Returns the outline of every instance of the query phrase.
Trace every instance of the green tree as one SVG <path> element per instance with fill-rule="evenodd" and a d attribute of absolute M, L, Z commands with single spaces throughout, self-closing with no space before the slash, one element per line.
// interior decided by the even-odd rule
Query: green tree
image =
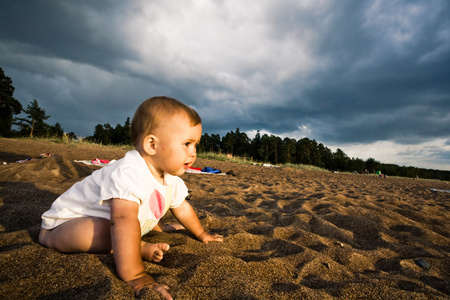
<path fill-rule="evenodd" d="M 375 160 L 374 158 L 370 158 L 365 161 L 366 167 L 366 168 L 368 171 L 369 172 L 376 173 L 374 172 L 378 171 L 380 164 L 380 162 Z"/>
<path fill-rule="evenodd" d="M 88 140 L 92 140 L 96 142 L 96 143 L 100 143 L 105 145 L 114 144 L 119 144 L 128 145 L 131 143 L 130 130 L 130 118 L 128 117 L 123 126 L 118 123 L 114 129 L 109 123 L 103 125 L 97 124 L 94 131 L 94 135 L 92 137 L 88 137 Z"/>
<path fill-rule="evenodd" d="M 365 164 L 364 160 L 363 160 L 359 158 L 352 158 L 350 161 L 349 169 L 352 171 L 355 171 L 359 173 L 363 173 L 365 169 L 366 164 Z"/>
<path fill-rule="evenodd" d="M 69 139 L 70 140 L 77 139 L 77 137 L 75 133 L 73 132 L 68 133 L 67 135 Z"/>
<path fill-rule="evenodd" d="M 350 158 L 349 158 L 339 147 L 333 155 L 333 158 L 335 166 L 336 169 L 340 171 L 348 171 L 349 169 Z"/>
<path fill-rule="evenodd" d="M 0 68 L 0 136 L 4 136 L 7 137 L 12 135 L 11 128 L 14 118 L 13 116 L 19 114 L 22 110 L 22 106 L 20 102 L 13 97 L 13 94 L 15 89 L 10 78 L 6 76 L 2 68 Z"/>
<path fill-rule="evenodd" d="M 274 164 L 276 164 L 280 163 L 280 159 L 279 158 L 281 153 L 282 147 L 282 140 L 280 137 L 273 135 L 270 136 L 269 145 L 269 161 Z"/>
<path fill-rule="evenodd" d="M 228 154 L 236 155 L 235 154 L 236 137 L 233 131 L 230 132 L 228 132 L 225 137 L 222 138 L 222 142 L 223 148 L 226 152 Z"/>
<path fill-rule="evenodd" d="M 86 139 L 90 140 L 92 138 L 93 141 L 97 143 L 104 144 L 104 142 L 103 142 L 107 135 L 104 129 L 103 125 L 99 124 L 98 123 L 95 127 L 93 136 Z"/>
<path fill-rule="evenodd" d="M 270 137 L 266 134 L 264 134 L 261 138 L 260 148 L 258 150 L 259 155 L 261 159 L 265 162 L 269 162 L 269 157 L 270 151 L 269 153 L 270 143 Z"/>
<path fill-rule="evenodd" d="M 199 152 L 213 152 L 217 153 L 220 151 L 220 147 L 221 141 L 220 135 L 216 134 L 212 134 L 211 137 L 208 133 L 204 133 L 202 136 L 198 149 Z"/>
<path fill-rule="evenodd" d="M 308 165 L 312 165 L 313 163 L 313 155 L 315 150 L 312 141 L 305 137 L 298 141 L 297 142 L 296 146 L 297 158 L 297 163 L 305 164 Z"/>
<path fill-rule="evenodd" d="M 208 133 L 203 133 L 198 146 L 197 151 L 200 153 L 202 153 L 209 152 L 205 149 L 207 149 L 211 146 L 209 146 L 210 140 L 210 135 L 209 137 Z M 208 151 L 210 152 L 212 152 L 212 151 Z"/>
<path fill-rule="evenodd" d="M 64 135 L 64 131 L 60 124 L 57 122 L 55 125 L 51 126 L 49 126 L 49 134 L 50 136 L 61 137 Z"/>
<path fill-rule="evenodd" d="M 319 166 L 320 166 L 321 162 L 321 157 L 318 145 L 318 143 L 314 139 L 310 141 L 310 147 L 309 145 L 310 151 L 309 149 L 310 154 L 311 162 L 312 160 L 312 165 Z"/>
<path fill-rule="evenodd" d="M 93 140 L 97 143 L 107 145 L 111 144 L 112 128 L 111 126 L 108 122 L 107 124 L 101 125 L 102 124 L 97 124 L 94 131 Z"/>
<path fill-rule="evenodd" d="M 122 128 L 121 137 L 122 135 L 122 144 L 129 145 L 131 144 L 131 134 L 130 136 L 131 122 L 129 117 L 128 117 Z"/>
<path fill-rule="evenodd" d="M 250 149 L 250 140 L 245 132 L 240 132 L 239 128 L 237 128 L 235 134 L 235 139 L 236 143 L 235 148 L 235 155 L 242 157 L 247 157 Z"/>
<path fill-rule="evenodd" d="M 16 123 L 20 127 L 20 131 L 22 135 L 29 135 L 30 137 L 37 136 L 41 137 L 49 134 L 49 125 L 45 121 L 51 116 L 46 115 L 46 111 L 40 107 L 39 108 L 38 102 L 35 98 L 27 107 L 28 108 L 22 111 L 27 114 L 27 118 L 16 118 Z"/>
<path fill-rule="evenodd" d="M 259 149 L 261 148 L 261 135 L 259 130 L 257 130 L 257 132 L 254 138 L 251 142 L 250 146 L 251 150 L 250 151 L 251 155 L 255 160 L 260 161 L 262 160 Z"/>
<path fill-rule="evenodd" d="M 294 162 L 294 158 L 296 153 L 296 140 L 294 139 L 288 138 L 286 137 L 283 141 L 281 163 L 290 163 Z"/>

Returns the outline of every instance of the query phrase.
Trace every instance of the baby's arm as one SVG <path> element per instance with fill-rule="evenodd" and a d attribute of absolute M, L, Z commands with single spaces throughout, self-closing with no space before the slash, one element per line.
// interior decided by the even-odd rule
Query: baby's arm
<path fill-rule="evenodd" d="M 213 235 L 207 233 L 201 224 L 194 210 L 190 204 L 185 200 L 181 205 L 175 208 L 171 209 L 172 214 L 174 215 L 179 222 L 199 240 L 206 244 L 211 241 L 216 241 L 223 242 L 223 237 L 217 234 Z"/>
<path fill-rule="evenodd" d="M 143 287 L 149 287 L 162 294 L 167 299 L 173 299 L 167 291 L 167 286 L 157 284 L 153 278 L 145 272 L 141 256 L 141 238 L 139 221 L 137 217 L 139 208 L 138 204 L 130 201 L 119 199 L 112 199 L 110 207 L 111 209 L 111 237 L 112 247 L 116 264 L 117 271 L 121 279 L 134 288 L 137 295 Z"/>

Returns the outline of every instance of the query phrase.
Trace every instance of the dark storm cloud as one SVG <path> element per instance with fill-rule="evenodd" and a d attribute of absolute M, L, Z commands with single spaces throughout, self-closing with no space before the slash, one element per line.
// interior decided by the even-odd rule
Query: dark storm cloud
<path fill-rule="evenodd" d="M 375 140 L 394 140 L 398 142 L 413 143 L 436 137 L 447 137 L 450 124 L 450 89 L 448 83 L 450 76 L 450 39 L 444 35 L 449 33 L 449 21 L 445 16 L 450 13 L 448 3 L 441 2 L 441 9 L 423 7 L 424 3 L 416 2 L 424 10 L 409 20 L 408 28 L 390 28 L 403 18 L 407 18 L 414 2 L 399 2 L 385 18 L 391 20 L 385 24 L 382 19 L 377 23 L 366 25 L 369 17 L 367 11 L 371 2 L 358 1 L 339 6 L 323 15 L 324 25 L 317 22 L 319 28 L 315 30 L 321 36 L 314 48 L 319 60 L 326 62 L 326 68 L 310 75 L 312 85 L 302 86 L 296 98 L 279 107 L 278 111 L 270 110 L 275 119 L 284 118 L 279 124 L 286 124 L 285 128 L 278 128 L 277 132 L 289 132 L 294 127 L 287 120 L 307 123 L 319 119 L 324 128 L 318 137 L 335 142 L 369 142 Z M 280 16 L 289 15 L 288 20 L 300 20 L 297 22 L 283 23 L 280 29 L 286 32 L 290 28 L 305 28 L 304 13 L 280 12 Z M 410 31 L 404 41 L 389 30 Z M 287 88 L 296 90 L 292 84 Z"/>
<path fill-rule="evenodd" d="M 133 54 L 123 42 L 122 38 L 114 33 L 120 30 L 115 26 L 121 25 L 117 21 L 121 7 L 109 5 L 103 1 L 81 1 L 71 2 L 49 1 L 8 1 L 8 4 L 4 6 L 0 14 L 1 18 L 12 22 L 4 22 L 0 30 L 2 39 L 14 49 L 19 49 L 25 54 L 44 57 L 59 58 L 76 62 L 97 65 L 109 70 L 124 58 Z"/>

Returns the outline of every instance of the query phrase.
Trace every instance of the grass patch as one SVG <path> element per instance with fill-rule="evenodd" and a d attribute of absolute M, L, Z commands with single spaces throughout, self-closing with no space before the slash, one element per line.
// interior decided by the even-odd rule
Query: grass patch
<path fill-rule="evenodd" d="M 282 166 L 289 167 L 302 170 L 314 171 L 329 172 L 328 170 L 312 165 L 297 164 L 287 163 L 289 164 L 280 165 Z"/>
<path fill-rule="evenodd" d="M 207 159 L 211 160 L 224 161 L 242 164 L 250 164 L 255 163 L 250 159 L 249 159 L 238 157 L 231 157 L 224 154 L 217 153 L 211 152 L 203 152 L 197 154 L 198 158 Z"/>
<path fill-rule="evenodd" d="M 70 147 L 89 148 L 104 148 L 115 149 L 128 150 L 132 150 L 135 148 L 131 145 L 104 145 L 100 143 L 97 143 L 85 140 L 77 140 L 69 139 L 66 137 L 28 137 L 19 137 L 12 139 L 23 140 L 34 141 L 44 143 L 64 144 Z"/>
<path fill-rule="evenodd" d="M 249 158 L 235 157 L 231 157 L 224 154 L 209 152 L 201 152 L 203 153 L 198 153 L 198 157 L 204 159 L 215 160 L 220 161 L 224 161 L 241 164 L 260 164 L 258 165 L 266 164 L 270 164 L 268 163 L 260 162 L 256 162 Z M 287 163 L 289 164 L 278 164 L 274 166 L 281 167 L 289 167 L 302 170 L 319 171 L 327 172 L 327 170 L 316 166 L 311 165 L 297 164 Z"/>

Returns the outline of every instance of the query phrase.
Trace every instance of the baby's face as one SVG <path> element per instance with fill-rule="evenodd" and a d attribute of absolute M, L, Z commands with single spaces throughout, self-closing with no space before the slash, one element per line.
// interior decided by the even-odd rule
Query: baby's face
<path fill-rule="evenodd" d="M 166 120 L 162 126 L 161 130 L 158 130 L 157 139 L 158 137 L 157 152 L 154 158 L 154 161 L 159 169 L 172 175 L 181 176 L 187 169 L 192 166 L 196 159 L 196 148 L 200 141 L 202 133 L 202 127 L 200 123 L 195 126 L 191 126 L 191 123 L 188 117 L 184 114 L 180 113 Z"/>

